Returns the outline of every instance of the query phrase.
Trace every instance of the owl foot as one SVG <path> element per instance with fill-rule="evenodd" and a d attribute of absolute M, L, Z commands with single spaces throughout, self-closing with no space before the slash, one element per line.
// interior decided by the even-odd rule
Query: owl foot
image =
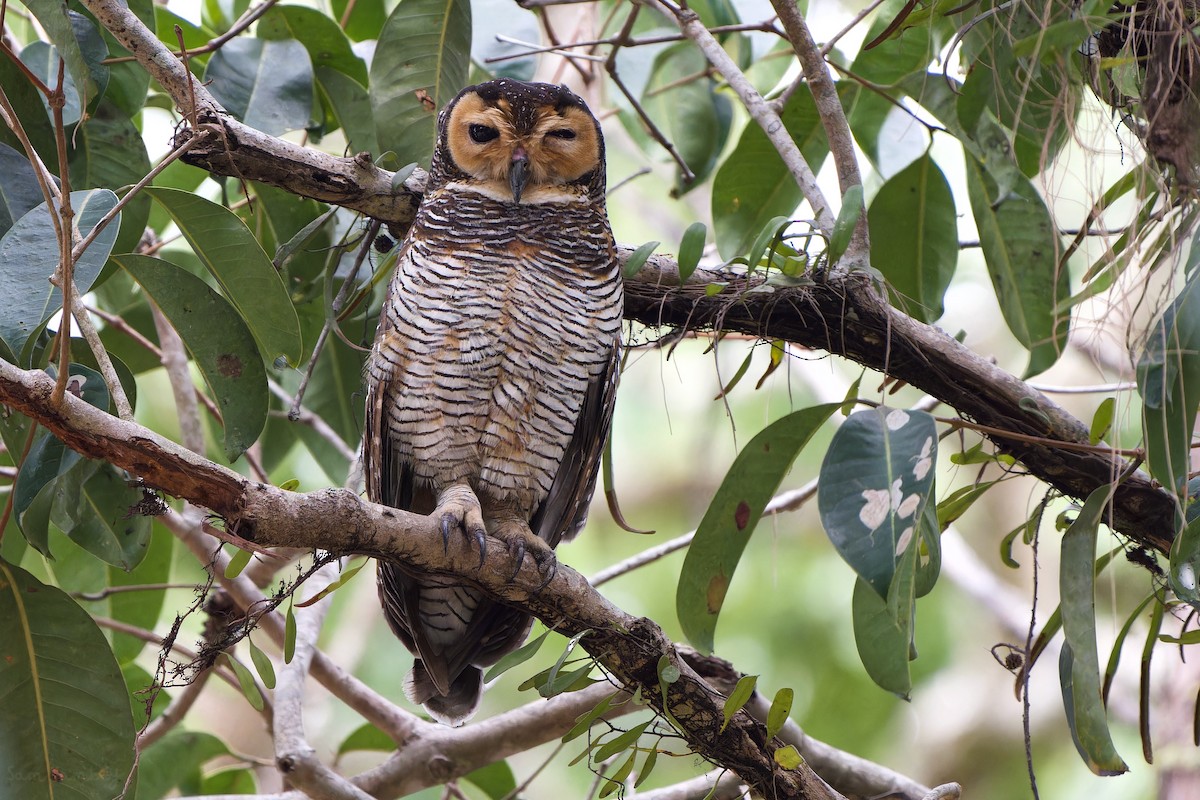
<path fill-rule="evenodd" d="M 515 565 L 510 581 L 515 579 L 521 570 L 526 553 L 532 557 L 543 579 L 535 591 L 539 591 L 549 584 L 557 572 L 557 560 L 553 549 L 542 539 L 531 532 L 525 523 L 502 523 L 493 529 L 493 535 L 505 542 L 509 553 L 512 557 Z"/>
<path fill-rule="evenodd" d="M 439 521 L 445 551 L 448 552 L 450 537 L 455 528 L 466 534 L 478 547 L 480 552 L 479 568 L 483 566 L 485 560 L 487 534 L 479 502 L 470 488 L 464 485 L 456 485 L 448 488 L 439 495 L 437 506 L 432 515 Z"/>

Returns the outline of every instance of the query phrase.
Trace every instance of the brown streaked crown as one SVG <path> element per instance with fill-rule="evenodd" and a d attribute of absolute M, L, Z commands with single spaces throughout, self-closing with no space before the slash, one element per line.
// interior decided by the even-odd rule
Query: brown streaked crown
<path fill-rule="evenodd" d="M 605 188 L 603 136 L 599 124 L 582 99 L 563 86 L 541 83 L 529 83 L 503 78 L 466 88 L 441 111 L 438 122 L 438 139 L 430 170 L 430 190 L 453 180 L 467 180 L 494 195 L 511 197 L 509 182 L 514 156 L 521 147 L 527 155 L 529 179 L 523 196 L 534 202 L 540 196 L 560 194 L 553 190 L 584 191 L 593 200 L 603 200 Z"/>

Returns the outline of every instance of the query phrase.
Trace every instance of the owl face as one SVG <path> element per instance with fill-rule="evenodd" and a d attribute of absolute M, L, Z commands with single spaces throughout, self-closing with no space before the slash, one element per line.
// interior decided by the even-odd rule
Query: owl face
<path fill-rule="evenodd" d="M 603 192 L 603 141 L 599 125 L 582 100 L 565 87 L 501 79 L 467 88 L 446 107 L 439 119 L 439 139 L 432 172 L 464 184 L 467 188 L 505 203 L 555 203 Z"/>

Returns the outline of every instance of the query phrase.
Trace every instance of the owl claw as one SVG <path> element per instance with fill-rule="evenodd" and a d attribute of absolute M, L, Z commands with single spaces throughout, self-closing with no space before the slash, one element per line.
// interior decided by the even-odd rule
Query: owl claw
<path fill-rule="evenodd" d="M 479 567 L 482 567 L 486 557 L 486 542 L 487 534 L 478 500 L 470 489 L 464 486 L 454 486 L 445 491 L 439 498 L 438 506 L 434 513 L 439 519 L 444 551 L 448 553 L 451 533 L 456 529 L 460 530 L 477 545 L 480 551 Z"/>

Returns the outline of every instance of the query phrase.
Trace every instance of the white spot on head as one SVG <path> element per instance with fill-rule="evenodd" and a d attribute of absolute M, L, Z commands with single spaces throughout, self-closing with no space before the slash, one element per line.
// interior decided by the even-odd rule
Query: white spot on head
<path fill-rule="evenodd" d="M 909 419 L 909 414 L 905 411 L 897 409 L 889 412 L 885 418 L 885 423 L 888 429 L 894 431 L 899 429 L 906 425 Z"/>

